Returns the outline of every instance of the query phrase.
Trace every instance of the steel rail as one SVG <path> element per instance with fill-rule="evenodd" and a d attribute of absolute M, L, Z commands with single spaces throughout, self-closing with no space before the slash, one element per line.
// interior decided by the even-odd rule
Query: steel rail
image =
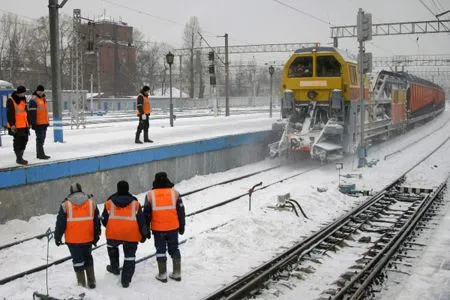
<path fill-rule="evenodd" d="M 408 169 L 394 181 L 386 186 L 382 190 L 358 207 L 349 212 L 320 231 L 314 234 L 305 240 L 300 242 L 276 257 L 258 267 L 204 298 L 204 300 L 223 299 L 231 300 L 234 299 L 240 299 L 247 295 L 279 270 L 284 268 L 287 265 L 298 259 L 298 257 L 307 253 L 316 245 L 320 243 L 342 227 L 342 225 L 351 220 L 354 215 L 358 214 L 375 203 L 390 189 L 404 180 L 405 176 L 441 148 L 450 138 L 450 136 L 432 151 Z"/>
<path fill-rule="evenodd" d="M 184 193 L 180 194 L 181 198 L 182 197 L 197 193 L 204 190 L 210 189 L 210 188 L 230 183 L 251 177 L 256 175 L 276 169 L 282 167 L 282 165 L 278 165 L 271 167 L 250 173 L 237 177 L 233 178 L 220 182 L 209 185 L 201 188 Z M 13 242 L 3 245 L 0 246 L 0 251 L 11 247 L 22 243 L 28 241 L 35 239 L 40 239 L 46 236 L 47 234 L 48 233 L 43 233 L 17 241 Z M 54 234 L 54 231 L 50 232 Z"/>
<path fill-rule="evenodd" d="M 420 204 L 420 206 L 412 217 L 404 224 L 400 230 L 378 254 L 357 274 L 343 287 L 340 290 L 332 299 L 341 299 L 346 295 L 351 295 L 351 300 L 356 300 L 360 298 L 375 277 L 387 264 L 400 246 L 410 234 L 418 222 L 427 211 L 430 206 L 442 191 L 444 188 L 449 177 L 430 195 Z M 358 288 L 355 293 L 350 293 L 349 290 L 354 287 L 355 283 L 362 280 L 365 275 L 367 275 L 362 284 Z"/>

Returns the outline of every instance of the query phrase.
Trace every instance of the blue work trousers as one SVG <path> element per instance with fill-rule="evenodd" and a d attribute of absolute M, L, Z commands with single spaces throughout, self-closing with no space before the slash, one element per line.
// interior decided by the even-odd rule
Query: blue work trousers
<path fill-rule="evenodd" d="M 79 272 L 83 271 L 88 267 L 93 266 L 92 248 L 92 244 L 67 244 L 72 257 L 73 267 L 75 272 Z"/>
<path fill-rule="evenodd" d="M 153 231 L 153 236 L 156 249 L 156 256 L 158 262 L 164 262 L 167 260 L 166 253 L 167 249 L 169 254 L 173 259 L 180 259 L 181 257 L 180 252 L 178 246 L 178 229 L 173 231 L 167 231 L 163 232 Z"/>

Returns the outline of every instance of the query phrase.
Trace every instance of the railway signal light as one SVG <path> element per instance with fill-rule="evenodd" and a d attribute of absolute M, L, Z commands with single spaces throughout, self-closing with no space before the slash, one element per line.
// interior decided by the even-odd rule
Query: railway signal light
<path fill-rule="evenodd" d="M 215 68 L 214 64 L 210 64 L 209 67 L 209 72 L 210 74 L 214 74 L 215 72 Z"/>
<path fill-rule="evenodd" d="M 214 61 L 214 51 L 210 51 L 208 54 L 208 57 L 209 61 Z"/>
<path fill-rule="evenodd" d="M 210 85 L 211 85 L 215 86 L 216 84 L 216 76 L 215 75 L 211 75 L 210 78 Z"/>
<path fill-rule="evenodd" d="M 372 40 L 372 15 L 369 13 L 365 13 L 360 9 L 357 15 L 357 38 L 359 42 L 365 41 Z"/>
<path fill-rule="evenodd" d="M 358 63 L 362 63 L 363 69 L 363 73 L 368 73 L 372 72 L 372 60 L 373 58 L 372 53 L 368 52 L 367 53 L 363 53 L 362 57 L 362 61 L 361 62 L 360 55 L 358 55 Z"/>

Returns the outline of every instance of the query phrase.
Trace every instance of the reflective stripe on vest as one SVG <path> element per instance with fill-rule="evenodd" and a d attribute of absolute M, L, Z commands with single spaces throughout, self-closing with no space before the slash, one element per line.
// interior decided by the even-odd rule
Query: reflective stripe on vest
<path fill-rule="evenodd" d="M 94 239 L 94 221 L 95 205 L 93 199 L 88 199 L 81 205 L 74 205 L 72 202 L 68 201 L 64 202 L 65 208 L 67 221 L 66 226 L 65 237 L 66 243 L 71 243 L 75 244 L 84 243 L 91 243 Z"/>
<path fill-rule="evenodd" d="M 152 208 L 152 215 L 151 226 L 152 230 L 157 231 L 169 231 L 178 229 L 179 227 L 178 212 L 177 214 L 176 206 L 178 198 L 178 194 L 176 190 L 172 188 L 166 189 L 158 189 L 149 191 L 147 195 L 148 200 Z"/>
<path fill-rule="evenodd" d="M 119 207 L 115 205 L 111 199 L 107 199 L 109 200 L 105 203 L 105 207 L 108 212 L 109 216 L 108 221 L 106 228 L 106 238 L 111 240 L 115 240 L 133 242 L 139 242 L 142 238 L 137 221 L 136 215 L 139 209 L 139 203 L 137 200 L 133 200 L 128 206 L 124 207 Z M 123 213 L 119 213 L 120 210 Z"/>
<path fill-rule="evenodd" d="M 136 220 L 136 215 L 137 207 L 136 209 L 137 203 L 133 203 L 130 216 L 116 216 L 115 213 L 115 207 L 116 207 L 112 201 L 111 202 L 111 207 L 109 213 L 109 219 L 126 220 Z"/>
<path fill-rule="evenodd" d="M 45 98 L 36 97 L 35 101 L 37 105 L 36 109 L 37 113 L 36 116 L 36 124 L 39 125 L 48 125 L 49 123 L 48 113 L 47 102 L 43 99 Z"/>
<path fill-rule="evenodd" d="M 19 104 L 18 105 L 12 97 L 10 97 L 15 109 L 15 124 L 16 128 L 20 129 L 24 128 L 28 128 L 27 114 L 26 107 L 26 102 L 21 100 Z M 8 121 L 7 127 L 11 129 L 11 126 Z"/>

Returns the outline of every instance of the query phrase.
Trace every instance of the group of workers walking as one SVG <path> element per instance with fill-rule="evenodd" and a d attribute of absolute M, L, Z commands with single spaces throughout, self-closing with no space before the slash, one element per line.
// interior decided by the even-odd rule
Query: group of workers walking
<path fill-rule="evenodd" d="M 24 153 L 30 133 L 30 128 L 34 130 L 36 135 L 36 157 L 39 159 L 47 159 L 51 158 L 44 153 L 44 145 L 47 128 L 49 124 L 48 110 L 46 98 L 44 91 L 45 89 L 42 85 L 38 85 L 28 104 L 25 96 L 26 92 L 26 88 L 23 86 L 19 86 L 11 95 L 8 99 L 6 105 L 8 134 L 13 136 L 13 147 L 16 157 L 16 163 L 23 165 L 27 165 L 28 161 L 23 158 Z"/>
<path fill-rule="evenodd" d="M 121 284 L 125 289 L 129 286 L 135 271 L 136 252 L 139 242 L 144 243 L 153 233 L 158 269 L 156 279 L 162 282 L 167 282 L 167 265 L 166 248 L 171 257 L 173 264 L 173 272 L 168 276 L 177 281 L 181 281 L 181 257 L 178 245 L 178 234 L 184 234 L 185 222 L 185 212 L 182 200 L 179 193 L 174 189 L 174 184 L 170 181 L 165 172 L 160 172 L 155 175 L 152 189 L 147 192 L 143 209 L 136 197 L 129 193 L 129 185 L 125 180 L 117 183 L 117 192 L 110 196 L 105 203 L 101 217 L 92 197 L 84 193 L 80 184 L 75 183 L 70 186 L 70 195 L 66 197 L 59 209 L 54 236 L 56 245 L 61 246 L 63 234 L 72 257 L 73 267 L 76 274 L 78 284 L 92 288 L 96 287 L 92 250 L 92 246 L 97 246 L 101 233 L 101 223 L 106 229 L 107 251 L 110 262 L 106 267 L 107 271 L 115 275 L 121 275 Z M 121 244 L 123 248 L 124 260 L 122 271 L 120 271 L 120 261 L 119 248 Z"/>

